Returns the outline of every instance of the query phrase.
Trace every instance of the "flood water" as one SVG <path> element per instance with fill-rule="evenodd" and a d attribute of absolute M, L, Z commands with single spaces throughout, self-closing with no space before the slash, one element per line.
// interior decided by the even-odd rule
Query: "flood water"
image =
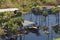
<path fill-rule="evenodd" d="M 39 30 L 40 35 L 38 37 L 37 35 L 33 33 L 29 33 L 26 35 L 22 36 L 23 38 L 23 40 L 52 40 L 52 38 L 59 38 L 60 36 L 60 35 L 55 33 L 52 28 L 53 25 L 57 24 L 56 21 L 56 16 L 51 14 L 52 15 L 48 15 L 46 18 L 46 22 L 44 21 L 44 17 L 41 15 L 37 16 L 33 14 L 25 14 L 27 15 L 23 15 L 24 20 L 29 20 L 33 22 L 37 22 L 37 25 L 39 25 L 43 27 L 45 26 L 45 22 L 46 24 L 46 26 L 50 29 L 48 31 L 51 33 L 48 35 L 43 33 L 45 32 L 41 30 Z M 59 15 L 60 15 L 60 14 L 59 13 Z M 40 18 L 39 19 L 39 17 L 40 17 Z M 37 18 L 37 19 L 36 20 L 36 18 Z M 49 20 L 48 21 L 48 19 L 49 19 Z M 48 22 L 49 22 L 49 23 L 48 24 Z M 49 37 L 48 38 L 48 36 L 49 36 Z"/>

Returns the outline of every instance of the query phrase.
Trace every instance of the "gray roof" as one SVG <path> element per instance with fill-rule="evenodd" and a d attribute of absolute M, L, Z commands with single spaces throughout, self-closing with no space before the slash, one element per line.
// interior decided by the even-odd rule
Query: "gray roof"
<path fill-rule="evenodd" d="M 5 9 L 0 9 L 0 12 L 4 12 L 13 11 L 18 10 L 18 8 L 7 8 Z"/>
<path fill-rule="evenodd" d="M 26 27 L 31 25 L 35 23 L 27 20 L 24 20 L 23 27 Z M 20 27 L 18 27 L 18 30 L 20 30 Z"/>
<path fill-rule="evenodd" d="M 23 26 L 28 26 L 33 24 L 35 23 L 27 20 L 24 20 Z"/>

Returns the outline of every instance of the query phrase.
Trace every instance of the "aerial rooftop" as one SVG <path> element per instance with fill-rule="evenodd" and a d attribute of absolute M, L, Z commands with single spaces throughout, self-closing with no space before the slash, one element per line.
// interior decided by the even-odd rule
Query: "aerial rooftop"
<path fill-rule="evenodd" d="M 24 20 L 23 26 L 28 26 L 33 24 L 35 23 L 27 20 Z"/>

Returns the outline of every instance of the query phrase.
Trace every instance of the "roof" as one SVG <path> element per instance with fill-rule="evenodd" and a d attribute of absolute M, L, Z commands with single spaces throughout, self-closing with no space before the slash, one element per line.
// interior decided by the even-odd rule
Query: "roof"
<path fill-rule="evenodd" d="M 5 9 L 0 9 L 0 12 L 4 12 L 13 11 L 18 10 L 18 8 L 7 8 Z"/>
<path fill-rule="evenodd" d="M 27 20 L 24 20 L 23 26 L 28 26 L 33 24 L 35 23 Z"/>
<path fill-rule="evenodd" d="M 35 23 L 27 20 L 24 20 L 23 27 L 26 27 L 31 25 Z M 18 29 L 19 30 L 21 30 L 19 26 Z"/>

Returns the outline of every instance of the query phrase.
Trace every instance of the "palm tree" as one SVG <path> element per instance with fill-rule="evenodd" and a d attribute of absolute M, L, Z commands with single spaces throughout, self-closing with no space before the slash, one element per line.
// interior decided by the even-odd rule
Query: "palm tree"
<path fill-rule="evenodd" d="M 35 15 L 37 11 L 35 6 L 34 8 L 33 6 L 32 11 L 33 14 Z M 32 13 L 31 15 L 32 18 Z M 37 18 L 37 17 L 36 16 L 36 18 Z M 36 23 L 36 20 L 35 21 Z"/>
<path fill-rule="evenodd" d="M 39 16 L 41 13 L 40 13 L 40 7 L 39 6 L 36 6 L 32 8 L 32 12 L 36 17 L 35 17 L 35 22 L 38 23 L 36 22 L 37 21 L 37 16 L 39 16 L 39 19 L 40 19 L 40 16 Z M 40 22 L 39 22 L 40 25 Z M 40 21 L 40 20 L 39 20 Z"/>
<path fill-rule="evenodd" d="M 49 25 L 49 14 L 48 16 L 48 27 Z"/>
<path fill-rule="evenodd" d="M 39 6 L 37 6 L 36 10 L 37 8 L 37 12 L 36 15 L 39 16 L 39 26 L 42 26 L 40 25 L 41 19 L 40 21 L 41 16 L 40 18 L 41 12 L 41 10 Z"/>
<path fill-rule="evenodd" d="M 60 8 L 54 8 L 52 12 L 56 15 L 58 16 L 58 20 L 57 18 L 56 16 L 56 21 L 58 21 L 58 25 L 59 25 L 59 14 Z"/>
<path fill-rule="evenodd" d="M 56 24 L 58 20 L 57 19 L 57 13 L 59 16 L 58 12 L 59 14 L 59 8 L 55 8 L 51 10 L 53 11 L 52 12 L 56 17 Z"/>
<path fill-rule="evenodd" d="M 46 17 L 48 16 L 48 12 L 47 11 L 43 11 L 43 14 L 42 14 L 45 18 L 45 25 L 44 30 L 45 32 L 48 36 L 48 40 L 49 40 L 49 34 L 51 34 L 47 31 L 48 29 L 48 27 L 46 27 Z"/>
<path fill-rule="evenodd" d="M 48 12 L 47 11 L 43 11 L 43 14 L 42 14 L 45 18 L 45 27 L 46 25 L 46 17 L 48 16 Z"/>
<path fill-rule="evenodd" d="M 41 10 L 39 6 L 36 7 L 37 12 L 36 15 L 39 16 L 39 27 L 40 25 L 40 21 L 41 23 L 40 17 L 41 19 L 40 14 L 41 16 Z"/>

